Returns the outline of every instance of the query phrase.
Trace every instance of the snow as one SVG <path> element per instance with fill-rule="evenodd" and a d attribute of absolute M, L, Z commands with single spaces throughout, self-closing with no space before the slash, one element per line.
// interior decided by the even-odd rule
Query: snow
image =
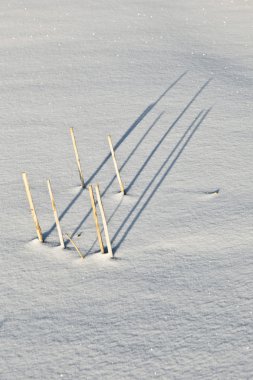
<path fill-rule="evenodd" d="M 0 7 L 1 27 L 1 173 L 1 266 L 0 363 L 1 379 L 214 379 L 249 379 L 253 377 L 252 226 L 252 69 L 252 2 L 243 0 L 205 1 L 132 0 L 126 1 L 31 1 L 2 0 Z M 88 191 L 81 189 L 69 132 L 70 127 L 74 128 L 86 182 L 100 183 L 115 259 L 100 254 L 90 207 Z M 50 177 L 63 232 L 70 234 L 86 258 L 82 261 L 71 244 L 64 250 L 60 249 L 46 183 Z M 37 240 L 21 177 L 23 171 L 27 171 L 37 212 L 46 243 L 41 245 Z M 125 197 L 120 196 L 107 141 L 107 134 L 111 134 L 124 183 L 128 191 Z"/>

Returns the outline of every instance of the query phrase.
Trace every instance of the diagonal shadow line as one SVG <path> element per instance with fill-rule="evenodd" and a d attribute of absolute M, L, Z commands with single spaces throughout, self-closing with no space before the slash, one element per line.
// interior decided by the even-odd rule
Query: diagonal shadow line
<path fill-rule="evenodd" d="M 108 225 L 112 219 L 117 212 L 121 205 L 123 200 L 123 196 L 118 204 L 115 209 L 108 219 L 107 221 Z M 106 188 L 102 195 L 104 195 L 111 184 L 116 177 L 116 175 L 115 175 L 110 182 L 110 183 Z M 87 253 L 88 254 L 90 253 L 94 246 L 97 241 L 97 239 L 95 239 L 95 240 Z M 154 124 L 158 119 L 164 112 L 163 113 L 159 115 L 159 116 L 149 128 L 149 129 L 145 134 L 144 136 L 148 134 L 146 133 L 151 129 Z M 191 128 L 193 124 L 200 116 L 204 111 L 201 111 L 197 117 L 194 121 L 189 128 Z M 130 158 L 131 154 L 130 155 L 124 163 L 120 169 L 120 171 L 123 166 L 128 160 Z M 78 229 L 74 231 L 73 235 L 73 237 L 80 227 L 80 225 L 76 228 Z M 90 215 L 91 209 L 90 212 L 86 215 L 84 221 Z M 185 133 L 181 139 L 180 138 L 180 142 L 181 142 L 186 133 L 185 131 Z M 136 147 L 137 148 L 139 144 L 137 144 Z M 140 141 L 141 141 L 144 139 L 142 138 Z M 100 230 L 103 231 L 103 228 Z M 133 149 L 132 153 L 134 151 Z M 84 222 L 83 220 L 82 223 Z"/>
<path fill-rule="evenodd" d="M 162 116 L 165 112 L 163 110 L 163 112 L 158 115 L 158 116 L 153 122 L 132 150 L 124 162 L 119 169 L 120 172 L 125 166 L 136 151 L 152 129 L 158 122 Z M 102 196 L 105 195 L 108 190 L 116 178 L 116 176 L 115 174 L 109 183 L 104 190 L 102 194 Z"/>
<path fill-rule="evenodd" d="M 175 120 L 170 127 L 164 134 L 155 146 L 142 165 L 126 189 L 126 194 L 130 190 L 136 181 L 139 176 L 142 172 L 150 160 L 169 133 L 175 126 L 188 109 L 196 99 L 208 85 L 212 79 L 211 78 L 206 82 L 202 86 L 198 91 L 188 103 Z"/>
<path fill-rule="evenodd" d="M 120 201 L 116 207 L 113 212 L 110 216 L 107 221 L 107 223 L 108 225 L 113 218 L 115 214 L 116 214 L 122 203 L 124 198 L 122 197 Z M 87 252 L 87 255 L 91 254 L 92 250 L 96 243 L 97 243 L 98 239 L 96 238 Z M 104 231 L 103 227 L 101 227 L 101 234 Z M 104 248 L 107 249 L 107 247 Z"/>
<path fill-rule="evenodd" d="M 200 116 L 204 114 L 204 110 L 202 110 L 197 116 L 191 124 L 184 133 L 170 154 L 166 159 L 166 164 L 178 147 L 182 142 L 186 136 L 192 128 L 198 119 L 200 119 Z M 122 203 L 123 199 L 123 197 L 115 209 L 108 219 L 107 222 L 108 223 L 112 220 L 114 216 L 117 212 Z M 152 180 L 147 187 L 147 189 L 151 186 L 156 177 L 160 172 L 165 164 L 163 164 L 160 169 L 158 173 L 154 176 Z M 93 243 L 89 250 L 88 250 L 87 254 L 90 254 L 97 241 L 97 238 Z M 112 243 L 115 237 L 119 230 L 118 230 L 114 236 L 112 240 Z M 144 192 L 140 198 L 141 198 L 145 195 Z M 127 218 L 125 218 L 125 221 L 127 221 Z M 120 246 L 116 246 L 116 250 L 118 247 Z M 202 119 L 201 122 L 203 121 Z M 138 203 L 139 199 L 137 202 Z"/>
<path fill-rule="evenodd" d="M 155 146 L 141 167 L 138 171 L 134 178 L 131 182 L 129 186 L 127 187 L 126 192 L 129 192 L 129 188 L 130 189 L 137 178 L 148 163 L 163 141 L 169 133 L 175 126 L 180 119 L 189 108 L 196 99 L 208 85 L 211 81 L 212 80 L 211 78 L 205 82 L 193 97 L 187 104 L 169 128 L 163 135 L 159 141 Z M 84 217 L 79 224 L 75 229 L 71 236 L 71 239 L 75 235 L 83 224 L 87 219 L 91 213 L 92 212 L 91 208 L 89 211 Z M 102 191 L 102 197 L 108 189 L 109 188 L 107 185 L 106 191 Z"/>
<path fill-rule="evenodd" d="M 150 104 L 134 122 L 127 130 L 114 146 L 114 150 L 116 151 L 123 142 L 138 125 L 146 116 L 160 101 L 168 92 L 170 90 L 187 74 L 187 70 L 177 78 L 163 93 L 159 96 L 155 102 Z M 108 154 L 98 167 L 94 172 L 86 181 L 87 184 L 90 183 L 99 172 L 105 164 L 109 159 L 111 155 L 109 152 Z"/>
<path fill-rule="evenodd" d="M 159 96 L 155 102 L 150 104 L 134 122 L 127 130 L 116 144 L 113 149 L 116 150 L 130 134 L 146 116 L 160 101 L 168 92 L 171 89 L 187 74 L 187 71 L 185 71 Z M 77 200 L 80 196 L 84 190 L 83 187 L 66 207 L 59 216 L 59 220 L 61 221 L 62 219 Z M 93 179 L 99 172 L 105 164 L 109 159 L 111 155 L 110 153 L 109 153 L 102 162 L 99 166 L 89 178 L 86 182 L 86 184 L 90 183 Z M 50 229 L 44 233 L 43 234 L 43 238 L 46 239 L 53 231 L 56 227 L 56 226 L 55 222 Z M 116 175 L 113 180 L 113 182 L 116 177 Z"/>
<path fill-rule="evenodd" d="M 82 187 L 72 200 L 67 206 L 64 210 L 59 217 L 59 219 L 60 221 L 74 204 L 83 192 L 84 191 L 84 187 L 83 189 Z M 55 222 L 51 227 L 50 229 L 43 233 L 43 238 L 46 239 L 53 231 L 56 227 L 56 226 Z"/>
<path fill-rule="evenodd" d="M 138 206 L 145 195 L 148 191 L 150 187 L 161 172 L 177 149 L 181 144 L 190 131 L 191 131 L 190 135 L 189 135 L 179 151 L 176 156 L 163 175 L 153 190 L 150 194 L 147 199 L 122 236 L 114 249 L 114 253 L 117 250 L 127 236 L 130 231 L 131 230 L 141 214 L 147 206 L 150 201 L 166 177 L 177 161 L 192 138 L 196 131 L 207 116 L 211 109 L 209 109 L 205 112 L 202 110 L 188 128 L 178 142 L 169 155 L 165 160 L 157 172 L 153 177 L 146 187 L 138 200 L 135 204 L 114 235 L 111 241 L 114 242 L 117 236 Z M 198 122 L 195 126 L 195 124 L 198 120 Z"/>
<path fill-rule="evenodd" d="M 140 139 L 136 145 L 132 150 L 120 168 L 120 170 L 126 165 L 129 160 L 133 155 L 144 140 L 148 135 L 151 130 L 157 123 L 160 119 L 164 113 L 163 111 L 153 122 L 144 134 Z M 71 236 L 71 239 L 77 233 L 80 228 L 90 215 L 92 213 L 92 209 L 90 207 L 90 210 L 88 212 L 81 221 L 77 227 L 76 227 Z M 112 184 L 116 177 L 116 175 L 115 174 L 101 194 L 102 198 L 104 196 Z"/>

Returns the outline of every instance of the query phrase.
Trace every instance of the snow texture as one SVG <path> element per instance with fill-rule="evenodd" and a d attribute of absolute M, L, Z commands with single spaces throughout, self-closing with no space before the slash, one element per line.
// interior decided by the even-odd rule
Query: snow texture
<path fill-rule="evenodd" d="M 0 378 L 4 380 L 23 379 L 246 379 L 253 379 L 252 225 L 253 99 L 252 25 L 253 1 L 149 0 L 74 0 L 2 0 L 0 5 L 1 41 L 0 79 L 1 83 L 1 251 Z M 81 189 L 69 132 L 70 127 L 74 128 L 86 183 L 100 183 L 115 259 L 99 253 L 87 189 Z M 46 184 L 50 177 L 63 231 L 71 235 L 86 258 L 82 261 L 71 244 L 64 250 L 60 249 Z M 41 245 L 37 240 L 21 177 L 23 171 L 27 172 L 45 243 Z M 111 133 L 127 195 L 120 196 L 106 137 Z"/>

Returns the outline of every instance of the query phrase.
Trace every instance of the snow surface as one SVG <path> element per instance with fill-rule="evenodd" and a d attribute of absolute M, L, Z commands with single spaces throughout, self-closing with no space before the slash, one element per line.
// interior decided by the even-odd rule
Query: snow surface
<path fill-rule="evenodd" d="M 0 359 L 1 379 L 253 379 L 252 224 L 252 153 L 253 85 L 252 74 L 253 2 L 243 0 L 204 1 L 140 0 L 74 0 L 2 0 L 0 5 L 1 29 L 1 184 L 1 272 Z M 68 127 L 74 127 L 86 182 L 100 183 L 116 260 L 99 253 L 87 190 L 81 190 Z M 82 261 L 70 243 L 64 251 L 59 246 L 46 184 L 47 177 L 51 179 L 63 230 L 73 236 L 81 251 L 89 255 Z M 37 241 L 21 177 L 23 170 L 28 173 L 35 204 L 46 242 L 43 246 Z M 109 132 L 112 136 L 123 179 L 129 192 L 124 198 L 119 194 L 106 137 Z"/>

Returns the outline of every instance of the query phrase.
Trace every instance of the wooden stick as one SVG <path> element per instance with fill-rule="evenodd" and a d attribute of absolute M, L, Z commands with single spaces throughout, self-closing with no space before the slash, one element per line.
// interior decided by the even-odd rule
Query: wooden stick
<path fill-rule="evenodd" d="M 90 198 L 92 207 L 94 220 L 96 228 L 97 236 L 98 239 L 101 252 L 102 254 L 106 253 L 104 251 L 104 247 L 102 238 L 99 224 L 97 214 L 95 202 L 93 190 L 92 185 L 90 185 L 88 186 Z"/>
<path fill-rule="evenodd" d="M 70 241 L 78 253 L 81 258 L 83 259 L 86 257 L 84 256 L 83 256 L 79 249 L 72 238 L 67 234 L 65 232 L 65 235 Z"/>
<path fill-rule="evenodd" d="M 74 150 L 77 164 L 82 187 L 85 188 L 85 186 L 83 174 L 82 172 L 80 160 L 76 143 L 76 141 L 73 128 L 70 128 L 70 132 L 72 140 Z"/>
<path fill-rule="evenodd" d="M 28 200 L 33 220 L 35 225 L 38 238 L 40 242 L 44 242 L 43 237 L 41 229 L 37 216 L 34 205 L 32 197 L 28 180 L 27 175 L 27 173 L 23 172 L 22 175 L 23 180 L 25 187 L 26 193 Z"/>
<path fill-rule="evenodd" d="M 103 206 L 101 197 L 98 183 L 95 187 L 97 199 L 99 206 L 102 219 L 105 235 L 107 246 L 108 253 L 113 257 L 113 254 L 110 240 L 109 235 L 106 219 L 104 211 L 104 207 Z"/>
<path fill-rule="evenodd" d="M 125 194 L 125 190 L 120 174 L 117 163 L 115 154 L 112 143 L 111 137 L 112 136 L 108 135 L 108 141 L 111 152 L 112 157 L 115 169 L 115 170 L 119 184 L 120 188 L 120 191 L 123 193 L 121 194 Z"/>
<path fill-rule="evenodd" d="M 51 184 L 50 180 L 47 180 L 47 183 L 50 197 L 53 211 L 58 233 L 61 247 L 64 248 L 65 248 L 65 245 L 61 228 L 59 220 L 58 215 L 54 198 L 51 186 Z"/>

